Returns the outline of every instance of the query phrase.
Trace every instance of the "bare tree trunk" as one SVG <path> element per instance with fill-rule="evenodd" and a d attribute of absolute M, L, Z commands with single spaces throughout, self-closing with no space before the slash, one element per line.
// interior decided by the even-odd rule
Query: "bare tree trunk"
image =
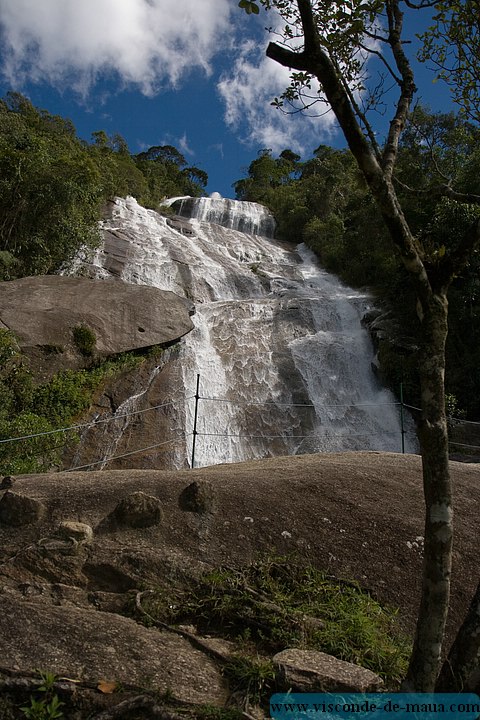
<path fill-rule="evenodd" d="M 479 583 L 464 621 L 458 632 L 447 658 L 443 665 L 435 688 L 437 692 L 461 692 L 465 690 L 469 679 L 473 672 L 480 669 L 480 583 Z"/>
<path fill-rule="evenodd" d="M 388 39 L 399 75 L 399 95 L 387 142 L 380 158 L 359 124 L 341 75 L 321 43 L 311 0 L 296 0 L 304 39 L 303 50 L 298 51 L 270 42 L 266 55 L 286 67 L 306 72 L 317 77 L 338 121 L 352 153 L 366 181 L 416 291 L 421 312 L 422 332 L 422 352 L 419 360 L 422 397 L 422 415 L 419 431 L 422 458 L 425 505 L 426 509 L 424 539 L 425 552 L 420 605 L 413 651 L 403 689 L 424 692 L 433 692 L 440 667 L 442 645 L 449 605 L 453 527 L 452 495 L 449 470 L 448 443 L 444 390 L 445 346 L 447 331 L 448 304 L 446 294 L 450 281 L 467 256 L 468 249 L 473 246 L 473 235 L 447 260 L 426 265 L 424 259 L 428 254 L 410 228 L 392 184 L 392 178 L 397 158 L 398 143 L 406 121 L 415 90 L 413 73 L 402 44 L 403 15 L 399 0 L 386 0 L 385 6 L 389 31 Z"/>
<path fill-rule="evenodd" d="M 421 353 L 419 357 L 422 400 L 422 414 L 419 431 L 422 458 L 424 493 L 426 507 L 424 541 L 424 558 L 421 597 L 413 649 L 406 678 L 402 686 L 403 691 L 433 692 L 440 667 L 442 646 L 449 603 L 453 531 L 452 493 L 449 469 L 447 428 L 444 397 L 444 372 L 448 306 L 445 292 L 433 294 L 424 310 Z"/>

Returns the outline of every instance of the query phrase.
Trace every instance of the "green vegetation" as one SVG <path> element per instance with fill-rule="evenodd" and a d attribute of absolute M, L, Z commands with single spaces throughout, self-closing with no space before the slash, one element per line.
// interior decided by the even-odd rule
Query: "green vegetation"
<path fill-rule="evenodd" d="M 93 134 L 92 145 L 79 140 L 70 121 L 36 108 L 19 93 L 9 93 L 0 103 L 0 281 L 30 275 L 54 273 L 68 264 L 82 246 L 93 247 L 99 240 L 97 224 L 106 201 L 117 194 L 133 194 L 146 207 L 156 207 L 164 196 L 175 194 L 200 195 L 207 181 L 206 173 L 196 168 L 186 166 L 185 158 L 172 146 L 153 148 L 136 156 L 130 154 L 124 140 L 119 136 L 109 137 L 102 131 Z M 88 407 L 107 379 L 136 366 L 143 359 L 137 354 L 125 354 L 106 361 L 93 362 L 88 370 L 58 372 L 50 381 L 37 386 L 12 334 L 0 329 L 0 390 L 3 402 L 0 408 L 0 440 L 29 436 L 23 441 L 0 443 L 0 473 L 13 474 L 45 471 L 59 465 L 63 451 L 78 440 L 77 432 L 56 433 L 52 431 L 73 424 Z M 73 329 L 73 343 L 86 358 L 94 356 L 96 337 L 91 328 L 79 325 Z M 63 353 L 65 348 L 45 346 L 43 350 L 49 353 Z"/>
<path fill-rule="evenodd" d="M 87 410 L 108 379 L 133 369 L 143 362 L 146 356 L 138 353 L 125 353 L 93 364 L 90 368 L 81 370 L 65 370 L 58 373 L 47 382 L 35 386 L 32 376 L 11 332 L 0 329 L 0 391 L 3 401 L 0 411 L 0 440 L 26 436 L 38 436 L 16 442 L 0 443 L 0 473 L 13 474 L 42 472 L 61 464 L 61 456 L 65 449 L 78 441 L 78 434 L 74 431 L 56 433 L 51 431 L 73 425 L 82 413 Z"/>
<path fill-rule="evenodd" d="M 36 108 L 19 93 L 8 93 L 0 103 L 0 280 L 7 280 L 29 275 L 54 273 L 69 263 L 81 246 L 94 247 L 99 241 L 97 224 L 106 201 L 117 195 L 134 195 L 143 206 L 156 209 L 163 198 L 176 195 L 202 195 L 208 179 L 205 171 L 188 166 L 182 154 L 172 146 L 158 146 L 136 155 L 131 155 L 124 139 L 118 135 L 110 137 L 103 131 L 93 133 L 93 142 L 89 144 L 77 138 L 74 126 L 70 121 Z"/>
<path fill-rule="evenodd" d="M 29 706 L 25 706 L 20 709 L 28 720 L 58 720 L 64 717 L 63 713 L 60 709 L 64 704 L 59 699 L 54 690 L 54 685 L 56 677 L 53 673 L 45 672 L 40 672 L 41 679 L 42 681 L 37 691 L 40 696 L 39 698 L 31 697 Z"/>
<path fill-rule="evenodd" d="M 98 168 L 75 135 L 74 127 L 70 122 L 42 111 L 37 111 L 22 95 L 10 94 L 0 104 L 0 248 L 2 252 L 0 259 L 0 279 L 9 279 L 25 275 L 53 272 L 70 259 L 81 244 L 93 245 L 99 240 L 96 226 L 101 200 L 101 176 Z"/>
<path fill-rule="evenodd" d="M 80 325 L 73 328 L 73 339 L 77 348 L 83 355 L 88 356 L 92 355 L 96 345 L 96 337 L 94 332 L 88 326 Z"/>
<path fill-rule="evenodd" d="M 220 568 L 204 575 L 190 587 L 173 595 L 169 588 L 145 595 L 144 608 L 155 620 L 172 624 L 194 623 L 202 633 L 213 633 L 236 640 L 239 647 L 238 656 L 226 670 L 227 675 L 252 694 L 269 687 L 273 678 L 270 664 L 259 660 L 257 655 L 269 655 L 289 647 L 317 649 L 370 669 L 382 676 L 390 687 L 395 686 L 405 672 L 410 643 L 398 632 L 395 612 L 384 608 L 359 586 L 329 577 L 312 567 L 303 567 L 288 558 L 270 558 L 260 560 L 240 570 Z"/>
<path fill-rule="evenodd" d="M 270 660 L 253 659 L 239 655 L 232 658 L 231 662 L 225 665 L 223 672 L 224 676 L 228 679 L 231 690 L 235 693 L 240 693 L 252 704 L 259 704 L 274 692 L 275 672 L 273 664 Z"/>

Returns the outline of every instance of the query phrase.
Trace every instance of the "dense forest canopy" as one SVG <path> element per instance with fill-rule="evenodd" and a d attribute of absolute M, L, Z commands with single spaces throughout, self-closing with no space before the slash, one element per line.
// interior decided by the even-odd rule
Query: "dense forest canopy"
<path fill-rule="evenodd" d="M 99 240 L 96 223 L 105 202 L 115 196 L 133 195 L 144 207 L 157 208 L 162 198 L 177 195 L 202 195 L 208 180 L 207 173 L 195 167 L 189 167 L 183 155 L 173 146 L 158 146 L 136 155 L 131 154 L 124 139 L 119 135 L 109 136 L 103 131 L 93 132 L 92 143 L 87 143 L 79 139 L 71 122 L 34 107 L 27 98 L 17 93 L 9 93 L 0 103 L 0 281 L 28 275 L 54 273 L 67 263 L 82 245 L 93 245 Z"/>

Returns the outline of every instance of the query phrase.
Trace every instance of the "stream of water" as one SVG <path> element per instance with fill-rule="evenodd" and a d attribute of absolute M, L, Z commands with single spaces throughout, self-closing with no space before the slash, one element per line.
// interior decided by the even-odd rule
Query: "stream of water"
<path fill-rule="evenodd" d="M 194 395 L 198 376 L 201 383 L 194 465 L 201 466 L 270 456 L 311 452 L 371 449 L 401 451 L 401 432 L 399 406 L 391 392 L 382 387 L 371 370 L 374 349 L 360 318 L 372 304 L 369 295 L 353 290 L 320 268 L 312 252 L 303 245 L 291 248 L 273 239 L 275 223 L 267 209 L 253 203 L 207 198 L 178 198 L 168 201 L 177 215 L 168 218 L 139 206 L 134 198 L 116 199 L 109 219 L 103 222 L 105 245 L 96 254 L 89 269 L 98 277 L 119 276 L 126 282 L 151 285 L 183 295 L 195 304 L 194 330 L 183 339 L 177 363 L 185 398 L 183 406 L 176 409 L 175 424 L 182 423 L 186 442 L 179 445 L 174 464 L 182 468 L 191 458 L 194 421 Z M 406 437 L 406 451 L 416 450 L 411 426 Z"/>

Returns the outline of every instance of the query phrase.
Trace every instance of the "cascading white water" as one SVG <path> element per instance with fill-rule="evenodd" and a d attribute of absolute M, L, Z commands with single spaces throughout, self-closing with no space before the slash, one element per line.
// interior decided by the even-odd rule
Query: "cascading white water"
<path fill-rule="evenodd" d="M 200 395 L 195 453 L 196 466 L 238 461 L 272 455 L 354 449 L 401 450 L 401 432 L 398 407 L 392 394 L 380 386 L 370 368 L 374 352 L 367 332 L 361 325 L 361 317 L 371 301 L 366 294 L 349 289 L 319 267 L 312 253 L 304 245 L 292 250 L 264 235 L 273 234 L 274 222 L 268 210 L 259 205 L 231 200 L 180 198 L 169 201 L 179 216 L 167 218 L 139 206 L 133 198 L 116 199 L 110 219 L 103 222 L 105 247 L 97 252 L 90 268 L 98 278 L 114 274 L 128 282 L 151 285 L 184 295 L 195 303 L 194 330 L 184 338 L 178 362 L 186 397 L 184 411 L 180 410 L 187 442 L 176 459 L 176 466 L 187 465 L 191 456 L 195 386 L 200 375 Z M 409 452 L 416 446 L 413 437 L 406 438 Z"/>
<path fill-rule="evenodd" d="M 301 271 L 305 281 L 302 291 L 310 296 L 314 332 L 290 343 L 290 347 L 297 367 L 306 383 L 310 397 L 315 407 L 315 433 L 321 440 L 321 450 L 363 449 L 399 449 L 398 411 L 392 404 L 392 393 L 379 385 L 371 370 L 372 350 L 370 337 L 361 324 L 361 318 L 368 305 L 369 297 L 342 285 L 336 278 L 319 268 L 314 253 L 303 245 L 297 249 L 303 260 Z"/>
<path fill-rule="evenodd" d="M 168 203 L 174 206 L 179 216 L 204 222 L 213 223 L 248 234 L 260 235 L 266 237 L 273 238 L 275 230 L 275 221 L 271 213 L 263 206 L 256 203 L 243 201 L 240 203 L 234 200 L 219 198 L 195 198 L 187 196 L 171 199 Z"/>

